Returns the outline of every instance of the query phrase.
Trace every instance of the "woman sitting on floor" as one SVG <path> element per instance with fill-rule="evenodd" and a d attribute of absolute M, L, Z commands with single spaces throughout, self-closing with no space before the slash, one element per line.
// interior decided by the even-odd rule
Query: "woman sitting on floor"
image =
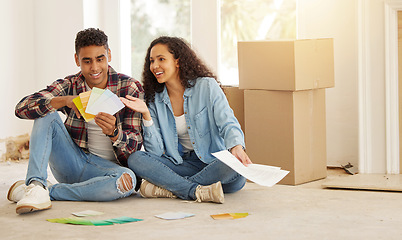
<path fill-rule="evenodd" d="M 143 117 L 143 132 L 144 144 L 146 152 L 138 151 L 131 155 L 128 161 L 129 166 L 143 181 L 140 188 L 140 194 L 144 197 L 164 197 L 179 198 L 188 200 L 192 199 L 201 202 L 209 202 L 224 203 L 224 193 L 232 193 L 238 191 L 244 187 L 246 179 L 214 157 L 211 153 L 227 149 L 245 165 L 251 164 L 251 161 L 245 152 L 244 135 L 215 76 L 196 55 L 186 42 L 180 38 L 163 36 L 154 40 L 148 49 L 143 72 L 143 81 L 145 93 L 145 101 L 129 96 L 122 98 L 123 103 L 134 111 L 141 112 Z"/>

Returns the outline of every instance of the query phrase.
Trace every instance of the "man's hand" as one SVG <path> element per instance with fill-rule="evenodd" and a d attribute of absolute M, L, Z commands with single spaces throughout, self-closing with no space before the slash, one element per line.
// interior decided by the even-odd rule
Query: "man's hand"
<path fill-rule="evenodd" d="M 114 130 L 116 126 L 116 119 L 114 116 L 107 113 L 101 112 L 99 112 L 95 117 L 94 119 L 96 124 L 101 128 L 104 134 L 108 135 L 112 135 Z M 114 139 L 113 137 L 112 140 L 116 140 L 117 139 L 117 135 Z"/>
<path fill-rule="evenodd" d="M 76 95 L 74 96 L 65 96 L 55 97 L 51 100 L 50 104 L 51 104 L 53 108 L 58 109 L 66 106 L 67 107 L 71 108 L 74 111 L 78 118 L 82 117 L 79 111 L 75 105 L 73 101 L 73 99 L 77 97 Z"/>

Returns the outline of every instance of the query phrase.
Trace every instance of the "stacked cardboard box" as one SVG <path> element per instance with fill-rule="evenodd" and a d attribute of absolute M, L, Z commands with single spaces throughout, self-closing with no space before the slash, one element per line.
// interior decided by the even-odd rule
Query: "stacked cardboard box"
<path fill-rule="evenodd" d="M 244 90 L 244 116 L 247 153 L 253 162 L 280 167 L 291 172 L 279 183 L 294 185 L 312 181 L 326 177 L 326 127 L 325 104 L 325 88 L 334 87 L 334 70 L 333 39 L 311 39 L 307 40 L 238 42 L 239 70 L 239 88 Z"/>
<path fill-rule="evenodd" d="M 224 86 L 224 91 L 229 104 L 233 111 L 235 116 L 239 122 L 241 126 L 243 133 L 245 133 L 244 112 L 244 90 L 239 88 L 238 86 Z"/>

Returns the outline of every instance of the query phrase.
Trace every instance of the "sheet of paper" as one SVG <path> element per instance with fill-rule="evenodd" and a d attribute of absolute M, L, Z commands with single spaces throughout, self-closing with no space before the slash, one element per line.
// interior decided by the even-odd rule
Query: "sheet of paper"
<path fill-rule="evenodd" d="M 247 167 L 243 165 L 240 161 L 227 150 L 225 150 L 218 152 L 211 154 L 240 174 L 246 178 L 260 185 L 270 187 L 274 185 L 286 176 L 290 171 L 282 170 L 280 168 L 271 166 L 256 164 L 251 164 Z"/>
<path fill-rule="evenodd" d="M 167 220 L 172 220 L 185 218 L 194 216 L 194 214 L 182 212 L 167 212 L 167 213 L 156 215 L 154 216 L 156 217 Z"/>
<path fill-rule="evenodd" d="M 92 210 L 84 210 L 86 211 L 77 212 L 73 212 L 72 215 L 79 217 L 94 216 L 102 215 L 105 213 L 101 212 L 100 212 Z"/>
<path fill-rule="evenodd" d="M 96 99 L 95 103 L 94 101 L 90 106 L 88 102 L 88 106 L 86 109 L 86 113 L 92 114 L 95 115 L 100 112 L 104 112 L 113 115 L 124 107 L 124 105 L 121 101 L 117 96 L 117 95 L 112 92 L 108 89 L 107 89 Z M 90 99 L 90 101 L 92 97 L 92 93 Z"/>

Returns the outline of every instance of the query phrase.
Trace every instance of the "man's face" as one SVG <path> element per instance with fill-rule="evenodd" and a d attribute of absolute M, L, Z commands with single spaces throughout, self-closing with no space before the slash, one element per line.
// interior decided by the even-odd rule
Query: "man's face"
<path fill-rule="evenodd" d="M 111 60 L 111 53 L 110 49 L 106 50 L 104 46 L 100 46 L 92 45 L 94 46 L 89 46 L 81 48 L 77 54 L 75 54 L 75 59 L 77 66 L 79 66 L 87 84 L 92 88 L 97 87 L 102 89 L 106 88 L 108 79 L 108 64 Z"/>

